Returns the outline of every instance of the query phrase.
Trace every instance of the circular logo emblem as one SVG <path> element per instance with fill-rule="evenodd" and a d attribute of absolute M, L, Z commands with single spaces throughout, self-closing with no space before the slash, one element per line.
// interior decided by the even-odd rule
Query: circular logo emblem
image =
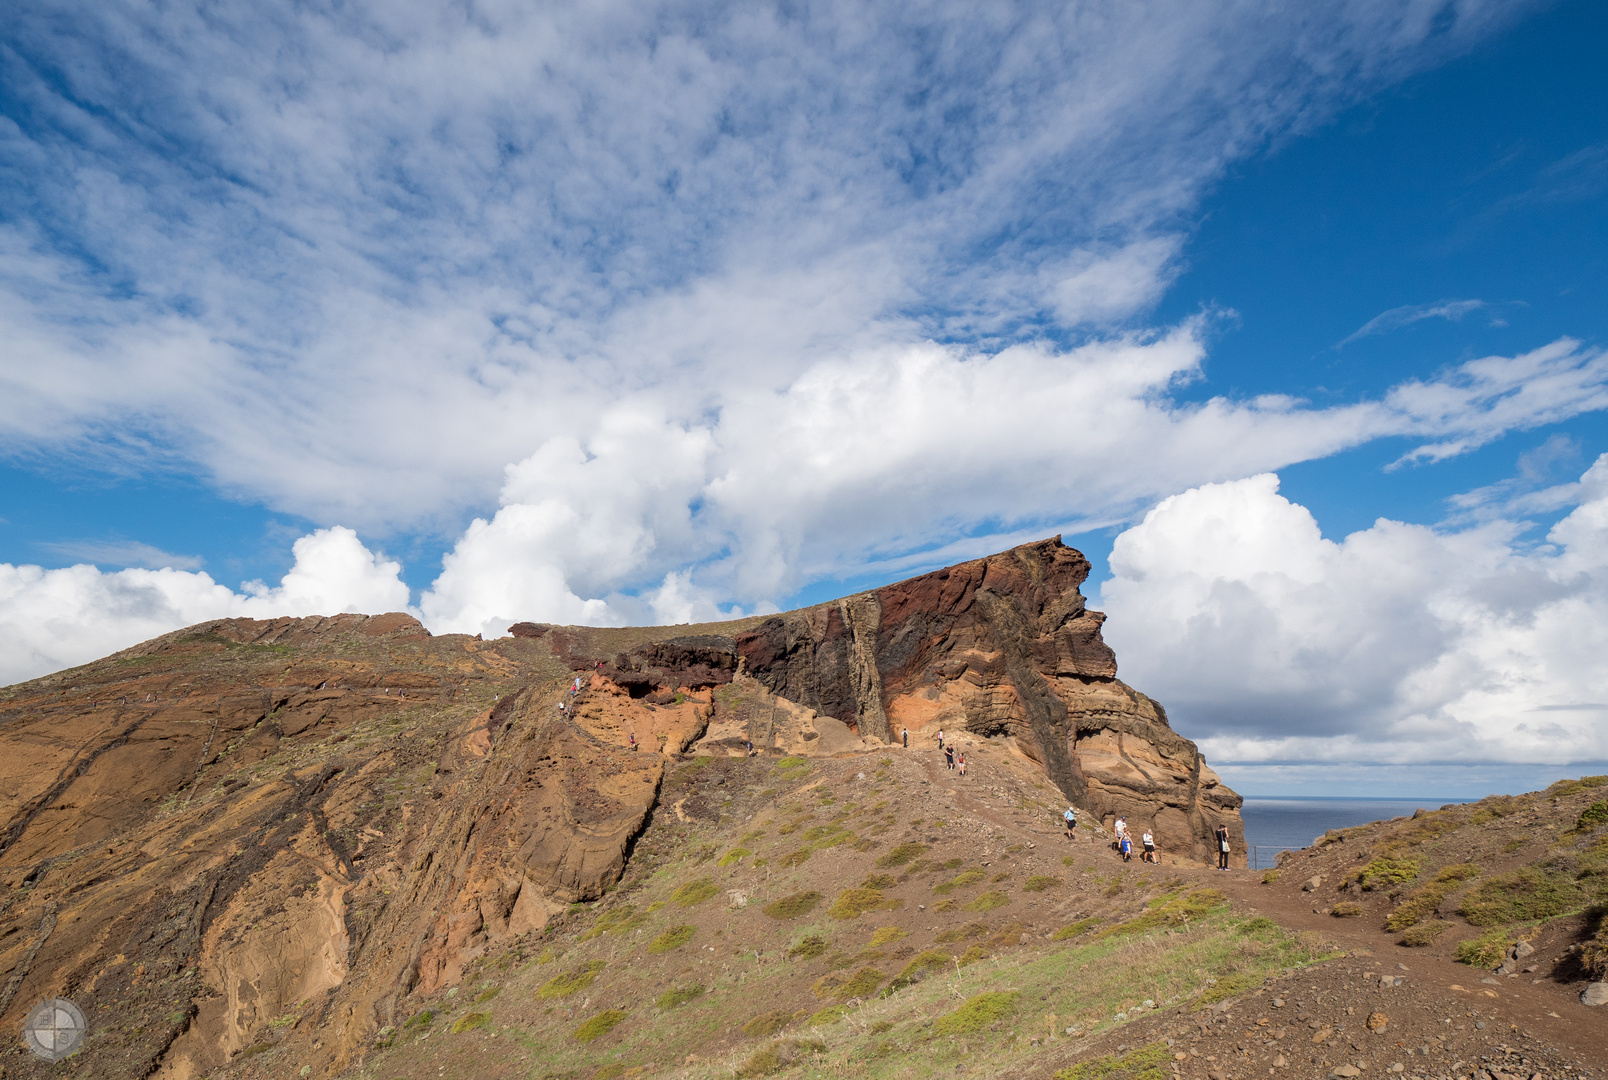
<path fill-rule="evenodd" d="M 64 998 L 53 998 L 39 1003 L 28 1013 L 23 1026 L 23 1040 L 36 1056 L 51 1062 L 60 1061 L 76 1051 L 82 1043 L 87 1031 L 87 1024 L 83 1012 L 72 1002 Z"/>

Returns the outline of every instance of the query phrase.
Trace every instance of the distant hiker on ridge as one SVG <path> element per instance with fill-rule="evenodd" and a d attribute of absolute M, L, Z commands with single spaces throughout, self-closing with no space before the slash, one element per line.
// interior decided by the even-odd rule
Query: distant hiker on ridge
<path fill-rule="evenodd" d="M 1230 848 L 1229 833 L 1225 824 L 1219 824 L 1214 832 L 1218 853 L 1218 869 L 1229 870 L 1229 856 Z"/>

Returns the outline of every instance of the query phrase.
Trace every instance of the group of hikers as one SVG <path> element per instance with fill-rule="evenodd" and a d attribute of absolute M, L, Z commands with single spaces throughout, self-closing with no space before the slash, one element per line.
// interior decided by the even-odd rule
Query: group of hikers
<path fill-rule="evenodd" d="M 1125 818 L 1119 814 L 1113 824 L 1113 850 L 1119 851 L 1125 863 L 1132 858 L 1134 843 Z M 1220 824 L 1214 830 L 1214 846 L 1218 855 L 1218 869 L 1229 870 L 1230 836 L 1226 825 Z M 1140 836 L 1141 862 L 1159 863 L 1155 839 L 1150 828 L 1145 828 Z M 1069 804 L 1062 816 L 1068 839 L 1074 839 L 1077 821 L 1075 808 Z"/>

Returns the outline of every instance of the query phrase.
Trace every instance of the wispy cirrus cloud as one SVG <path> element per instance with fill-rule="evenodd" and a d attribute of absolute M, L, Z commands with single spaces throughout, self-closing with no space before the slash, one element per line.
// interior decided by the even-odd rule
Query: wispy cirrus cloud
<path fill-rule="evenodd" d="M 171 569 L 183 571 L 199 571 L 205 563 L 200 556 L 173 554 L 143 542 L 128 540 L 75 540 L 43 543 L 39 547 L 55 556 L 93 564 L 146 569 Z"/>
<path fill-rule="evenodd" d="M 1472 313 L 1490 307 L 1485 301 L 1473 299 L 1463 300 L 1446 300 L 1426 305 L 1406 305 L 1390 309 L 1376 316 L 1337 344 L 1336 349 L 1363 338 L 1385 334 L 1425 320 L 1442 319 L 1455 322 Z"/>

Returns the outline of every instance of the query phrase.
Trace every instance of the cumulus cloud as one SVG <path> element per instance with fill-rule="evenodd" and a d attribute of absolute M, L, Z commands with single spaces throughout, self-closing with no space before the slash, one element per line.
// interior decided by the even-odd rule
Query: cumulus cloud
<path fill-rule="evenodd" d="M 0 685 L 86 662 L 182 626 L 215 618 L 323 614 L 351 611 L 370 613 L 407 609 L 409 593 L 399 576 L 400 565 L 368 550 L 351 530 L 335 526 L 303 536 L 293 544 L 294 564 L 277 587 L 249 581 L 237 592 L 215 582 L 209 575 L 175 569 L 126 569 L 108 574 L 87 563 L 58 569 L 0 564 Z"/>
<path fill-rule="evenodd" d="M 1394 388 L 1377 400 L 1324 408 L 1280 397 L 1181 404 L 1168 389 L 1198 377 L 1205 350 L 1198 321 L 1159 337 L 1133 335 L 1060 352 L 1025 344 L 991 354 L 940 346 L 893 346 L 848 362 L 818 364 L 780 391 L 737 395 L 716 415 L 697 425 L 673 419 L 648 400 L 627 400 L 608 412 L 584 441 L 561 436 L 506 471 L 499 512 L 470 525 L 420 604 L 432 628 L 494 635 L 518 619 L 597 623 L 683 621 L 775 605 L 809 582 L 877 571 L 893 576 L 998 549 L 1052 531 L 1076 532 L 1127 520 L 1146 505 L 1181 489 L 1315 459 L 1384 436 L 1432 437 L 1437 447 L 1479 445 L 1503 434 L 1608 405 L 1608 359 L 1569 340 L 1514 358 L 1488 357 Z"/>
<path fill-rule="evenodd" d="M 1280 496 L 1275 474 L 1204 485 L 1164 500 L 1116 540 L 1101 601 L 1110 613 L 1107 633 L 1123 662 L 1123 675 L 1167 703 L 1180 727 L 1199 737 L 1208 755 L 1226 761 L 1482 762 L 1562 764 L 1608 758 L 1608 551 L 1608 454 L 1580 478 L 1577 505 L 1536 546 L 1522 542 L 1523 523 L 1501 520 L 1449 532 L 1384 519 L 1339 541 L 1324 537 L 1309 510 Z"/>

